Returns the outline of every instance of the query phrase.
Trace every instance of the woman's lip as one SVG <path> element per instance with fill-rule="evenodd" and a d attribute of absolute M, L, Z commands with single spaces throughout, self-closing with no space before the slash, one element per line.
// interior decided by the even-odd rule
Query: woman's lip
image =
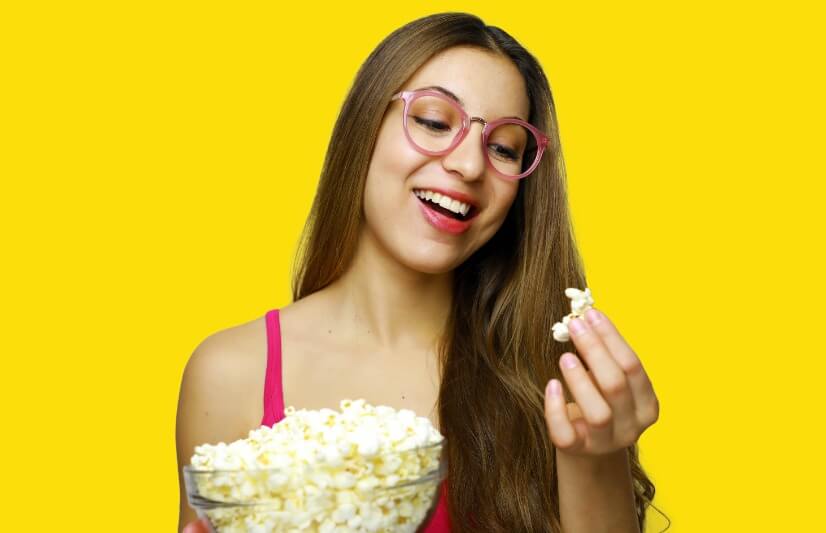
<path fill-rule="evenodd" d="M 427 202 L 423 202 L 413 194 L 414 199 L 418 205 L 425 219 L 435 228 L 448 233 L 456 235 L 463 233 L 468 230 L 472 222 L 478 214 L 478 208 L 468 220 L 460 220 L 454 219 L 428 207 Z"/>

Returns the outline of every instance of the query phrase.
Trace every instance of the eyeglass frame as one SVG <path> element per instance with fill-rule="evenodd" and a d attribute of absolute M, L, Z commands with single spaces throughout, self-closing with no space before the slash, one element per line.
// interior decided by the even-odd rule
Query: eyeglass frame
<path fill-rule="evenodd" d="M 532 132 L 537 140 L 537 152 L 534 161 L 529 169 L 519 175 L 507 175 L 498 170 L 493 163 L 487 150 L 483 150 L 488 165 L 492 170 L 505 179 L 512 180 L 517 180 L 525 178 L 533 172 L 539 164 L 549 141 L 549 137 L 536 127 L 525 121 L 515 118 L 502 118 L 491 121 L 487 121 L 481 117 L 471 116 L 456 101 L 439 91 L 429 89 L 401 91 L 393 95 L 390 100 L 392 102 L 398 99 L 402 99 L 404 103 L 403 116 L 403 128 L 406 136 L 411 145 L 418 151 L 426 155 L 435 156 L 441 156 L 449 153 L 464 140 L 470 130 L 470 122 L 479 122 L 484 126 L 481 133 L 482 145 L 486 146 L 490 132 L 498 126 L 504 124 L 515 124 L 523 126 Z M 462 128 L 447 148 L 440 151 L 432 151 L 424 149 L 413 140 L 408 129 L 408 113 L 411 101 L 422 96 L 432 96 L 440 98 L 448 103 L 458 111 L 462 119 Z"/>

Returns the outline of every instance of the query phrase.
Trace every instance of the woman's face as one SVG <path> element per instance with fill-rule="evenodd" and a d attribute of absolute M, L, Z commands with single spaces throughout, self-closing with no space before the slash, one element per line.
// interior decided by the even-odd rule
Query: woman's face
<path fill-rule="evenodd" d="M 472 121 L 467 135 L 453 151 L 444 156 L 427 156 L 410 145 L 403 128 L 403 101 L 399 99 L 391 103 L 382 122 L 366 179 L 364 207 L 368 236 L 398 261 L 417 271 L 428 273 L 442 273 L 455 269 L 494 235 L 503 222 L 517 192 L 519 182 L 501 178 L 487 164 L 481 140 L 482 123 Z M 466 114 L 490 121 L 506 116 L 515 116 L 527 121 L 530 106 L 523 78 L 514 64 L 507 59 L 481 50 L 468 47 L 454 47 L 434 56 L 415 73 L 401 90 L 410 90 L 438 86 L 449 90 L 463 102 Z M 459 226 L 434 215 L 413 192 L 435 189 L 472 199 L 476 213 L 468 224 Z"/>

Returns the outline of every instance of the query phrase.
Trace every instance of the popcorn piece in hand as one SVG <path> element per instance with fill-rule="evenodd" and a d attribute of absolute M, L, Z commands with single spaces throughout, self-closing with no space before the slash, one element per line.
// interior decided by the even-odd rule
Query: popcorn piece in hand
<path fill-rule="evenodd" d="M 585 312 L 593 306 L 594 302 L 589 287 L 582 291 L 575 288 L 566 288 L 565 294 L 571 301 L 571 313 L 563 318 L 562 322 L 557 322 L 552 326 L 553 338 L 560 342 L 566 342 L 570 340 L 568 325 L 571 319 L 575 317 L 583 317 Z"/>

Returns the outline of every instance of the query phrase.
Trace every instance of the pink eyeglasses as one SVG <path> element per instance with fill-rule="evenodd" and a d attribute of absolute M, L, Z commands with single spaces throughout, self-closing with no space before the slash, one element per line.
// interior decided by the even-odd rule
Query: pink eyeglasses
<path fill-rule="evenodd" d="M 549 141 L 548 137 L 532 125 L 516 117 L 507 117 L 488 122 L 480 117 L 470 117 L 456 100 L 439 91 L 428 89 L 413 91 L 402 91 L 393 95 L 390 102 L 401 98 L 404 102 L 403 125 L 406 136 L 413 147 L 425 155 L 438 156 L 450 153 L 466 137 L 472 121 L 483 123 L 482 140 L 486 159 L 489 166 L 502 177 L 512 180 L 524 178 L 533 172 L 538 165 Z"/>

